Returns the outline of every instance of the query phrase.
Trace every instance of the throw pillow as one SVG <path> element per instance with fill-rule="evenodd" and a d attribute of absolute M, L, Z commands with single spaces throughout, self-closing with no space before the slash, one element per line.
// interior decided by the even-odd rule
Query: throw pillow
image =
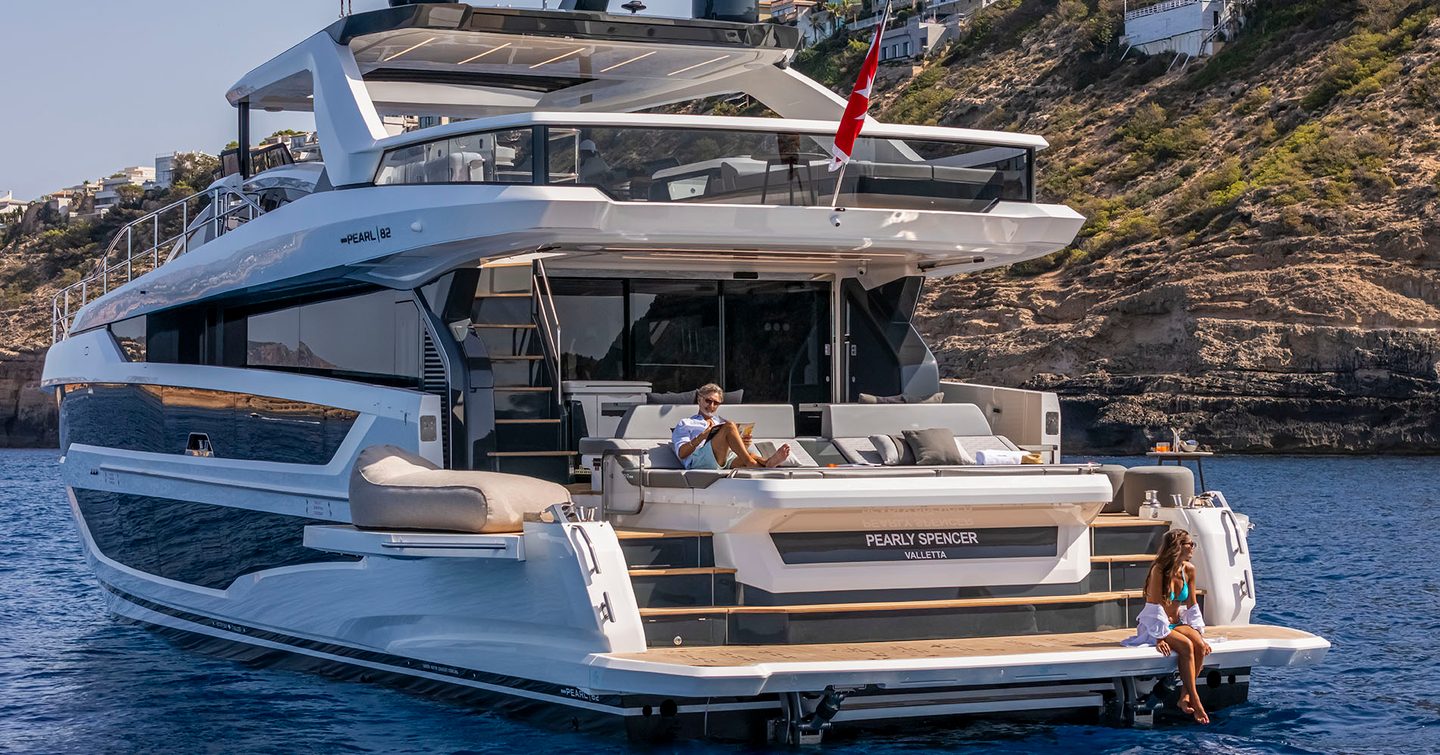
<path fill-rule="evenodd" d="M 914 454 L 902 435 L 888 435 L 878 434 L 870 436 L 870 440 L 880 457 L 882 465 L 888 466 L 907 465 L 914 465 L 916 462 Z"/>
<path fill-rule="evenodd" d="M 672 405 L 695 404 L 696 400 L 695 391 L 666 392 L 652 392 L 646 395 L 646 403 L 656 405 Z M 723 400 L 725 404 L 738 404 L 743 403 L 744 388 L 724 392 Z"/>
<path fill-rule="evenodd" d="M 904 440 L 915 455 L 915 464 L 925 466 L 961 465 L 966 462 L 951 431 L 947 428 L 930 428 L 921 430 L 903 430 Z"/>
<path fill-rule="evenodd" d="M 858 403 L 863 404 L 922 404 L 943 403 L 944 397 L 943 391 L 926 396 L 912 396 L 904 394 L 899 394 L 891 396 L 880 396 L 864 393 L 858 394 Z"/>
<path fill-rule="evenodd" d="M 885 466 L 894 466 L 900 463 L 900 453 L 892 437 L 888 435 L 870 435 L 870 440 L 879 456 L 881 464 Z"/>

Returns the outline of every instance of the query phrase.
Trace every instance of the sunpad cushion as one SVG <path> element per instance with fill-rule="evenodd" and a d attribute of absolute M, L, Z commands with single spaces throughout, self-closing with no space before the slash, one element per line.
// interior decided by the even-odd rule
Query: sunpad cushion
<path fill-rule="evenodd" d="M 531 477 L 491 472 L 443 470 L 422 457 L 393 446 L 374 446 L 364 450 L 356 460 L 349 486 L 352 524 L 363 529 L 409 529 L 487 533 L 521 531 L 526 513 L 539 513 L 551 505 L 570 501 L 569 492 L 561 485 Z"/>

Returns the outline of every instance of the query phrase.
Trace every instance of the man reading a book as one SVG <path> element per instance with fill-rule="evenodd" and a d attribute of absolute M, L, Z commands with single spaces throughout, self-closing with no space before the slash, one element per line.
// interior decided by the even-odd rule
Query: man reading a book
<path fill-rule="evenodd" d="M 790 456 L 789 444 L 782 445 L 769 458 L 762 458 L 750 451 L 750 435 L 753 430 L 753 423 L 736 424 L 719 417 L 717 413 L 723 402 L 724 391 L 720 386 L 712 383 L 700 387 L 696 392 L 698 413 L 679 422 L 672 432 L 672 445 L 677 456 L 688 469 L 726 469 L 752 467 L 777 467 Z"/>

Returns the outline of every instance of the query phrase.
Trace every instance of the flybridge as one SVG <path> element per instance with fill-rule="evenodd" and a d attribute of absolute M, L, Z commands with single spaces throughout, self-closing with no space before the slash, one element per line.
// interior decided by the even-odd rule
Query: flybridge
<path fill-rule="evenodd" d="M 767 25 L 576 12 L 483 8 L 451 4 L 401 7 L 355 15 L 334 23 L 321 34 L 353 56 L 356 70 L 381 114 L 476 116 L 523 109 L 567 109 L 564 101 L 593 103 L 609 85 L 640 80 L 687 84 L 732 76 L 755 67 L 785 66 L 792 54 L 797 40 L 794 28 Z M 228 94 L 230 101 L 268 109 L 311 110 L 315 105 L 313 86 L 293 69 L 308 63 L 299 47 L 288 51 L 245 77 Z M 292 73 L 276 80 L 270 69 L 291 68 Z M 581 91 L 556 95 L 572 88 Z"/>
<path fill-rule="evenodd" d="M 327 172 L 334 186 L 353 185 L 371 180 L 378 160 L 377 142 L 389 136 L 380 120 L 385 114 L 473 118 L 531 111 L 633 112 L 708 97 L 745 92 L 786 118 L 834 119 L 844 104 L 836 94 L 787 68 L 798 38 L 795 29 L 771 25 L 584 12 L 472 7 L 458 4 L 430 4 L 392 8 L 346 17 L 248 73 L 226 95 L 239 110 L 241 145 L 248 144 L 249 109 L 313 111 L 324 145 Z"/>

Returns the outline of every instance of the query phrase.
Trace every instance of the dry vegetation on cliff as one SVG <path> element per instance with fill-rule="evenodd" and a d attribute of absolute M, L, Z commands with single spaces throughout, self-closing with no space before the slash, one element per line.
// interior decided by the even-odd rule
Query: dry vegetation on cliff
<path fill-rule="evenodd" d="M 1170 71 L 1170 56 L 1118 58 L 1119 0 L 1004 0 L 991 7 L 942 61 L 887 89 L 881 119 L 1040 133 L 1053 145 L 1039 156 L 1040 200 L 1070 204 L 1089 218 L 1075 245 L 1053 256 L 989 273 L 931 284 L 919 319 L 947 377 L 1055 390 L 1063 396 L 1071 448 L 1134 451 L 1175 423 L 1220 448 L 1256 451 L 1431 451 L 1440 445 L 1440 110 L 1440 24 L 1435 3 L 1404 0 L 1264 2 L 1241 37 L 1213 58 Z"/>

